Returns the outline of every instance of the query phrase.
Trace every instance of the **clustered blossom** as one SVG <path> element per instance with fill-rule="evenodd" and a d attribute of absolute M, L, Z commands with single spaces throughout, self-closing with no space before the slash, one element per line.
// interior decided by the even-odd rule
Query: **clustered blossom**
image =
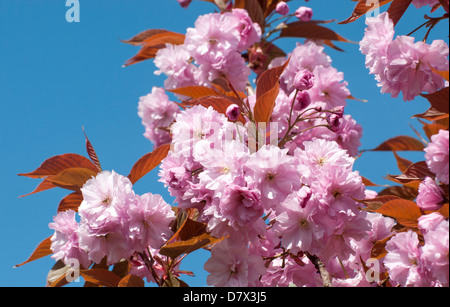
<path fill-rule="evenodd" d="M 424 245 L 420 244 L 417 233 L 411 230 L 407 232 L 396 234 L 393 238 L 389 240 L 386 246 L 388 253 L 384 259 L 384 263 L 388 271 L 391 281 L 401 286 L 432 287 L 430 286 L 449 287 L 449 262 L 448 258 L 449 252 L 449 222 L 442 217 L 439 213 L 433 213 L 423 216 L 419 220 L 419 226 L 423 233 Z"/>
<path fill-rule="evenodd" d="M 447 200 L 442 186 L 448 183 L 449 131 L 440 130 L 425 150 L 426 163 L 437 178 L 426 177 L 418 189 L 417 204 L 426 213 L 417 221 L 421 236 L 415 231 L 395 232 L 396 220 L 362 210 L 363 200 L 375 198 L 378 193 L 367 189 L 361 176 L 354 166 L 361 142 L 362 128 L 349 114 L 345 114 L 346 101 L 351 95 L 343 73 L 333 67 L 331 59 L 318 42 L 308 40 L 297 46 L 288 57 L 275 58 L 268 67 L 278 67 L 290 59 L 280 78 L 280 87 L 269 122 L 255 124 L 249 115 L 254 113 L 257 100 L 251 90 L 241 103 L 232 104 L 220 113 L 210 106 L 196 105 L 183 110 L 167 96 L 164 89 L 155 87 L 139 100 L 138 113 L 145 128 L 145 136 L 157 146 L 170 143 L 171 149 L 160 165 L 159 177 L 180 210 L 195 210 L 195 219 L 206 225 L 206 231 L 220 241 L 211 246 L 211 255 L 204 265 L 208 285 L 223 287 L 294 286 L 322 286 L 323 282 L 312 259 L 311 254 L 322 261 L 330 275 L 334 286 L 372 286 L 381 281 L 367 279 L 367 266 L 371 262 L 374 243 L 387 238 L 385 258 L 379 261 L 374 275 L 387 273 L 393 285 L 408 286 L 449 286 L 449 222 L 439 211 Z M 126 258 L 131 264 L 130 273 L 153 282 L 168 276 L 163 261 L 154 261 L 149 269 L 149 259 L 163 259 L 160 249 L 173 234 L 171 226 L 176 218 L 171 206 L 160 196 L 149 193 L 137 196 L 129 179 L 114 172 L 103 171 L 85 183 L 81 190 L 83 200 L 77 213 L 71 210 L 60 212 L 49 226 L 56 233 L 51 237 L 53 257 L 66 263 L 75 258 L 86 268 L 105 259 L 110 266 Z M 214 80 L 224 77 L 235 90 L 242 91 L 247 87 L 250 70 L 242 54 L 261 40 L 261 30 L 245 10 L 228 8 L 225 12 L 200 16 L 193 27 L 187 30 L 185 44 L 176 46 L 169 44 L 158 52 L 154 62 L 159 70 L 155 73 L 166 75 L 165 88 L 172 89 L 194 85 L 210 87 Z M 448 47 L 440 40 L 428 45 L 405 36 L 394 39 L 394 28 L 388 14 L 367 20 L 368 27 L 360 46 L 370 72 L 375 75 L 383 91 L 396 97 L 401 91 L 407 101 L 424 91 L 435 91 L 444 84 L 432 72 L 429 66 L 441 70 L 447 64 Z M 293 15 L 305 23 L 312 19 L 312 9 L 301 6 Z M 285 16 L 289 14 L 289 6 L 281 0 L 276 7 L 276 12 Z M 170 275 L 177 277 L 183 272 L 175 260 L 171 265 Z M 437 1 L 412 1 L 415 6 L 432 5 Z M 177 0 L 184 8 L 192 2 Z"/>
<path fill-rule="evenodd" d="M 397 98 L 401 92 L 405 101 L 413 100 L 415 97 L 424 92 L 432 93 L 444 87 L 444 79 L 431 70 L 445 71 L 448 70 L 449 61 L 448 63 L 449 47 L 443 40 L 434 40 L 431 45 L 422 41 L 416 42 L 414 37 L 406 36 L 399 36 L 394 39 L 395 34 L 394 25 L 387 12 L 385 12 L 376 17 L 368 18 L 366 22 L 367 26 L 364 37 L 360 43 L 360 50 L 366 57 L 366 67 L 369 68 L 371 74 L 374 74 L 382 93 L 390 93 L 392 97 Z M 428 4 L 437 3 L 437 1 L 412 1 L 416 6 Z"/>
<path fill-rule="evenodd" d="M 53 257 L 66 263 L 71 259 L 77 259 L 85 269 L 92 263 L 100 263 L 105 257 L 109 266 L 123 259 L 130 259 L 140 253 L 147 252 L 147 249 L 158 250 L 172 234 L 170 225 L 175 217 L 170 205 L 165 202 L 161 196 L 149 193 L 142 195 L 135 194 L 129 179 L 114 172 L 103 171 L 94 178 L 88 180 L 81 189 L 83 200 L 78 211 L 80 221 L 76 222 L 76 213 L 71 210 L 61 212 L 54 218 L 54 222 L 50 224 L 50 228 L 55 230 L 52 240 L 51 248 L 54 253 Z"/>
<path fill-rule="evenodd" d="M 159 69 L 156 74 L 164 74 L 168 77 L 165 82 L 165 87 L 170 89 L 193 85 L 209 86 L 216 79 L 225 77 L 239 92 L 244 90 L 251 72 L 241 54 L 254 44 L 260 41 L 261 35 L 261 29 L 258 24 L 252 21 L 245 9 L 234 9 L 229 12 L 221 14 L 216 13 L 200 16 L 195 23 L 195 27 L 187 29 L 186 38 L 183 45 L 175 46 L 169 44 L 164 48 L 158 51 L 154 63 Z"/>

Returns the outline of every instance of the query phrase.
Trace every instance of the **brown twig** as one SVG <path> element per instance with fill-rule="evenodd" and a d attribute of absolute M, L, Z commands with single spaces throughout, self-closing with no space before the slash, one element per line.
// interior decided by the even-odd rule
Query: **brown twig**
<path fill-rule="evenodd" d="M 333 287 L 331 279 L 331 275 L 329 273 L 326 269 L 325 266 L 320 258 L 315 255 L 312 255 L 308 253 L 306 253 L 307 256 L 314 265 L 321 277 L 324 287 Z"/>

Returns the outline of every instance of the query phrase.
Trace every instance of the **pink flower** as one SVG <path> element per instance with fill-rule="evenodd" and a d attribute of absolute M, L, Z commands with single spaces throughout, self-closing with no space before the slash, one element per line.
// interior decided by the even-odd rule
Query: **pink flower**
<path fill-rule="evenodd" d="M 259 285 L 258 277 L 266 271 L 262 259 L 259 255 L 254 255 L 250 254 L 247 247 L 228 243 L 228 240 L 225 240 L 215 245 L 214 245 L 211 251 L 211 256 L 205 264 L 204 268 L 209 274 L 207 278 L 207 284 L 211 286 L 220 287 L 252 287 Z"/>
<path fill-rule="evenodd" d="M 384 75 L 380 75 L 380 82 L 382 93 L 390 93 L 394 98 L 398 96 L 400 92 L 403 92 L 403 99 L 406 101 L 412 100 L 417 96 L 423 92 L 433 93 L 444 86 L 444 79 L 432 71 L 431 67 L 438 70 L 444 70 L 448 69 L 448 61 L 449 49 L 447 44 L 441 40 L 436 40 L 430 45 L 421 41 L 414 44 L 414 37 L 400 36 L 389 45 L 387 52 L 387 63 Z"/>
<path fill-rule="evenodd" d="M 308 41 L 303 44 L 296 47 L 290 55 L 290 61 L 282 75 L 281 82 L 282 88 L 286 91 L 288 95 L 292 92 L 293 88 L 293 81 L 296 74 L 301 70 L 306 69 L 313 72 L 316 67 L 319 66 L 329 67 L 331 64 L 331 59 L 324 51 L 324 47 L 315 43 L 314 41 Z M 320 77 L 315 74 L 316 79 Z M 278 62 L 281 62 L 281 59 L 278 59 Z M 276 63 L 281 65 L 284 63 Z"/>
<path fill-rule="evenodd" d="M 360 49 L 362 54 L 366 55 L 366 67 L 370 69 L 370 73 L 379 75 L 383 73 L 386 61 L 387 49 L 393 39 L 395 34 L 394 25 L 387 12 L 385 12 L 375 17 L 367 18 L 366 21 L 367 27 L 365 30 L 365 34 L 360 43 Z"/>
<path fill-rule="evenodd" d="M 188 28 L 187 30 L 185 42 L 186 47 L 189 52 L 195 59 L 199 65 L 206 64 L 210 66 L 218 65 L 227 55 L 236 50 L 239 44 L 240 34 L 236 28 L 236 24 L 233 25 L 230 21 L 229 16 L 225 14 L 206 14 L 199 17 L 195 23 L 195 28 Z"/>
<path fill-rule="evenodd" d="M 199 105 L 185 110 L 177 115 L 176 122 L 172 125 L 171 130 L 173 141 L 172 143 L 174 152 L 187 157 L 192 157 L 195 144 L 201 140 L 207 140 L 211 143 L 221 140 L 223 131 L 222 128 L 227 121 L 225 115 L 219 113 L 211 107 L 207 109 L 204 107 Z"/>
<path fill-rule="evenodd" d="M 138 196 L 136 202 L 130 205 L 127 211 L 129 218 L 126 222 L 127 230 L 132 241 L 133 250 L 140 252 L 144 251 L 149 246 L 158 250 L 164 243 L 173 234 L 169 226 L 175 217 L 170 205 L 166 203 L 160 195 L 155 195 L 151 193 L 148 193 L 141 196 Z"/>
<path fill-rule="evenodd" d="M 432 136 L 431 141 L 425 149 L 425 156 L 427 164 L 430 170 L 436 174 L 436 179 L 441 182 L 445 184 L 449 184 L 449 130 L 440 130 L 438 134 Z"/>
<path fill-rule="evenodd" d="M 356 122 L 349 114 L 343 116 L 340 120 L 338 128 L 336 130 L 336 135 L 335 140 L 339 145 L 342 149 L 347 150 L 348 154 L 352 157 L 358 156 L 359 152 L 359 148 L 361 145 L 361 140 L 363 133 L 363 129 L 361 125 Z"/>
<path fill-rule="evenodd" d="M 436 226 L 440 224 L 441 222 L 445 220 L 445 217 L 441 214 L 437 212 L 432 212 L 432 213 L 424 215 L 423 215 L 418 219 L 418 223 L 419 227 L 423 234 L 427 233 L 427 232 L 435 230 Z"/>
<path fill-rule="evenodd" d="M 303 91 L 308 90 L 312 88 L 314 84 L 315 78 L 314 74 L 312 74 L 309 70 L 303 69 L 305 70 L 301 70 L 295 75 L 293 85 L 294 88 L 299 91 Z"/>
<path fill-rule="evenodd" d="M 417 287 L 429 285 L 429 277 L 425 266 L 422 260 L 422 253 L 419 247 L 419 240 L 417 234 L 412 231 L 407 231 L 409 232 L 398 233 L 387 242 L 386 246 L 387 254 L 384 260 L 384 264 L 388 271 L 391 280 L 404 287 L 409 286 L 415 286 Z"/>
<path fill-rule="evenodd" d="M 419 193 L 417 197 L 417 203 L 419 207 L 426 211 L 432 211 L 440 209 L 442 207 L 445 195 L 444 191 L 440 188 L 432 178 L 426 177 L 424 181 L 420 184 L 419 189 Z"/>
<path fill-rule="evenodd" d="M 303 7 L 300 7 L 296 10 L 295 15 L 298 19 L 305 22 L 310 21 L 313 15 L 313 11 L 311 8 L 302 6 Z"/>
<path fill-rule="evenodd" d="M 449 285 L 449 224 L 448 220 L 442 220 L 440 223 L 426 233 L 424 235 L 425 244 L 422 249 L 423 253 L 422 257 L 424 262 L 439 286 L 448 287 Z"/>
<path fill-rule="evenodd" d="M 197 67 L 192 63 L 191 56 L 185 45 L 177 45 L 167 44 L 165 48 L 159 49 L 154 60 L 155 66 L 160 69 L 154 73 L 157 75 L 165 74 L 168 78 L 164 81 L 165 88 L 171 89 L 193 85 L 202 81 L 198 77 Z"/>
<path fill-rule="evenodd" d="M 322 174 L 326 172 L 326 169 L 333 168 L 339 168 L 343 171 L 345 169 L 350 169 L 353 167 L 354 159 L 349 156 L 346 151 L 341 149 L 337 143 L 332 141 L 328 141 L 323 139 L 314 139 L 316 140 L 304 142 L 304 150 L 298 149 L 295 152 L 295 156 L 300 174 L 305 178 L 310 179 L 306 182 L 314 181 L 317 178 L 322 176 Z"/>
<path fill-rule="evenodd" d="M 114 172 L 103 171 L 94 178 L 87 181 L 81 189 L 83 196 L 83 201 L 79 208 L 79 214 L 81 218 L 79 232 L 79 236 L 80 248 L 84 249 L 88 254 L 91 260 L 98 263 L 107 255 L 109 265 L 113 264 L 121 259 L 129 256 L 131 252 L 129 246 L 129 241 L 124 235 L 123 223 L 128 219 L 127 210 L 131 204 L 135 202 L 136 197 L 132 188 L 132 184 L 129 179 Z"/>
<path fill-rule="evenodd" d="M 238 118 L 240 114 L 240 111 L 239 106 L 235 105 L 237 104 L 232 104 L 227 108 L 226 113 L 227 116 L 230 121 L 236 121 Z"/>
<path fill-rule="evenodd" d="M 290 9 L 287 3 L 283 1 L 279 1 L 276 7 L 276 11 L 277 13 L 285 16 L 285 15 L 289 14 Z"/>
<path fill-rule="evenodd" d="M 317 66 L 313 72 L 316 77 L 315 83 L 313 87 L 309 91 L 309 93 L 313 102 L 322 102 L 326 104 L 325 108 L 332 109 L 339 106 L 346 106 L 346 100 L 351 94 L 347 87 L 348 83 L 344 79 L 344 75 L 342 72 L 338 72 L 335 68 L 331 67 Z"/>
<path fill-rule="evenodd" d="M 175 102 L 170 101 L 164 90 L 165 89 L 154 87 L 151 93 L 140 98 L 138 109 L 138 114 L 145 128 L 144 136 L 154 143 L 155 147 L 171 142 L 171 138 L 169 132 L 165 130 L 174 122 L 176 116 L 181 110 Z"/>
<path fill-rule="evenodd" d="M 282 150 L 278 147 L 270 145 L 265 145 L 258 151 L 251 156 L 244 167 L 248 181 L 254 183 L 261 192 L 263 204 L 267 210 L 283 201 L 292 191 L 300 188 L 300 181 L 299 174 L 295 167 L 293 158 L 287 155 L 287 149 Z"/>
<path fill-rule="evenodd" d="M 135 200 L 135 195 L 133 190 L 131 181 L 127 178 L 114 172 L 103 171 L 94 178 L 87 181 L 81 189 L 83 200 L 79 208 L 79 213 L 82 222 L 87 223 L 91 229 L 104 234 L 113 229 L 121 222 L 124 215 L 126 216 L 126 210 Z"/>
<path fill-rule="evenodd" d="M 224 14 L 230 19 L 229 24 L 235 26 L 235 27 L 239 34 L 239 43 L 237 47 L 237 51 L 243 52 L 249 48 L 254 44 L 260 41 L 261 35 L 261 29 L 258 24 L 253 22 L 248 13 L 247 10 L 241 9 L 234 9 L 229 13 Z"/>
<path fill-rule="evenodd" d="M 303 196 L 304 189 L 310 189 L 305 187 L 298 192 L 294 192 L 286 198 L 277 211 L 278 212 L 282 212 L 276 216 L 276 223 L 273 230 L 282 238 L 282 245 L 294 254 L 296 254 L 301 251 L 308 251 L 313 253 L 317 250 L 312 251 L 311 249 L 316 240 L 320 240 L 324 235 L 326 228 L 324 225 L 320 225 L 320 219 L 315 215 L 323 213 L 321 212 L 317 212 L 317 204 L 312 200 L 308 199 L 308 194 L 310 199 L 311 195 L 306 192 L 306 199 L 304 194 Z M 318 224 L 316 220 L 319 220 Z"/>
<path fill-rule="evenodd" d="M 404 101 L 412 100 L 418 95 L 424 92 L 434 92 L 444 86 L 444 82 L 443 78 L 434 73 L 430 67 L 439 70 L 447 70 L 449 49 L 447 44 L 441 40 L 436 40 L 430 45 L 421 41 L 414 44 L 414 38 L 407 36 L 398 36 L 394 41 L 394 26 L 387 13 L 384 13 L 375 18 L 369 18 L 367 21 L 367 28 L 363 39 L 360 44 L 361 52 L 366 55 L 366 65 L 379 83 L 382 93 L 389 93 L 395 98 L 402 92 Z"/>
<path fill-rule="evenodd" d="M 49 228 L 55 230 L 55 232 L 51 238 L 51 249 L 53 253 L 52 257 L 56 260 L 62 260 L 65 264 L 71 259 L 77 259 L 80 263 L 82 267 L 87 268 L 90 264 L 87 253 L 84 250 L 80 249 L 79 243 L 78 232 L 79 225 L 75 218 L 76 212 L 72 210 L 60 212 L 54 218 L 54 222 L 49 224 Z"/>

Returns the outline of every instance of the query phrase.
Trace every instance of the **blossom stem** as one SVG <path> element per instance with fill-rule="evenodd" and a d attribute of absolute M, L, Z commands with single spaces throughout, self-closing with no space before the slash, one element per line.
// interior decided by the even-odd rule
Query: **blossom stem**
<path fill-rule="evenodd" d="M 324 287 L 333 287 L 331 280 L 331 276 L 329 273 L 326 269 L 324 264 L 320 258 L 315 255 L 312 255 L 307 252 L 305 253 L 309 259 L 314 265 L 321 277 Z"/>

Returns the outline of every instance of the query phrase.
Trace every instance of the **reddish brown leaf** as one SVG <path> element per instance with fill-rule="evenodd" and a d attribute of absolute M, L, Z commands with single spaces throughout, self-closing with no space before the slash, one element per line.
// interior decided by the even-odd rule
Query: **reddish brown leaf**
<path fill-rule="evenodd" d="M 137 44 L 142 46 L 139 52 L 133 57 L 126 62 L 124 66 L 128 66 L 145 60 L 154 58 L 158 50 L 166 47 L 166 44 L 178 45 L 183 44 L 185 39 L 185 35 L 169 31 L 164 31 L 159 30 L 152 32 L 147 32 L 148 36 L 144 40 L 145 34 L 138 38 L 143 39 L 140 43 L 136 43 L 138 39 L 134 39 L 133 44 Z"/>
<path fill-rule="evenodd" d="M 429 170 L 429 169 L 425 161 L 421 161 L 413 164 L 408 167 L 406 171 L 402 174 L 397 176 L 389 175 L 394 178 L 398 181 L 402 183 L 407 183 L 413 181 L 422 181 L 427 177 L 435 178 L 435 174 Z"/>
<path fill-rule="evenodd" d="M 164 144 L 155 149 L 154 151 L 145 155 L 136 162 L 132 168 L 130 173 L 128 177 L 133 184 L 137 182 L 141 178 L 151 171 L 162 162 L 162 161 L 168 154 L 170 150 L 170 144 Z"/>
<path fill-rule="evenodd" d="M 386 244 L 394 235 L 392 235 L 384 239 L 377 241 L 373 246 L 371 252 L 371 258 L 377 259 L 381 259 L 385 257 L 387 253 L 386 248 L 385 250 Z"/>
<path fill-rule="evenodd" d="M 314 21 L 306 22 L 301 21 L 297 21 L 286 25 L 286 27 L 280 32 L 280 37 L 297 37 L 311 39 L 315 40 L 332 41 L 337 41 L 346 42 L 350 43 L 351 41 L 343 37 L 334 31 L 330 29 L 317 24 L 318 23 Z"/>
<path fill-rule="evenodd" d="M 419 206 L 414 202 L 402 199 L 396 199 L 386 203 L 381 207 L 375 211 L 385 216 L 391 217 L 397 220 L 398 223 L 404 226 L 417 228 L 418 219 L 422 216 L 422 212 Z"/>
<path fill-rule="evenodd" d="M 85 134 L 86 144 L 86 149 L 89 156 L 94 165 L 97 167 L 98 172 L 101 172 L 102 170 L 101 165 L 99 161 L 98 157 L 94 148 L 88 138 L 83 127 L 84 136 Z"/>
<path fill-rule="evenodd" d="M 97 168 L 90 160 L 83 156 L 76 154 L 70 154 L 59 155 L 48 159 L 41 164 L 41 166 L 31 173 L 19 174 L 19 176 L 23 176 L 33 178 L 40 178 L 58 174 L 65 169 L 77 167 L 89 169 L 93 171 L 98 171 Z"/>
<path fill-rule="evenodd" d="M 364 177 L 362 177 L 363 183 L 366 187 L 378 187 L 379 185 L 374 183 L 370 180 Z"/>
<path fill-rule="evenodd" d="M 393 200 L 399 199 L 399 197 L 398 196 L 390 195 L 382 195 L 384 196 L 379 196 L 375 198 L 366 200 L 359 200 L 359 202 L 363 203 L 367 206 L 362 210 L 373 212 L 377 210 L 383 206 L 386 203 Z"/>
<path fill-rule="evenodd" d="M 441 112 L 432 107 L 430 107 L 427 111 L 421 114 L 417 114 L 412 117 L 415 117 L 420 118 L 431 121 L 435 121 L 437 120 L 449 118 L 449 114 L 447 113 Z"/>
<path fill-rule="evenodd" d="M 30 193 L 21 196 L 19 197 L 24 197 L 29 196 L 33 194 L 34 194 L 47 190 L 57 187 L 56 185 L 49 181 L 47 180 L 49 179 L 44 179 L 38 186 L 37 188 Z"/>
<path fill-rule="evenodd" d="M 280 87 L 279 79 L 284 70 L 287 66 L 289 62 L 289 58 L 284 65 L 270 69 L 261 74 L 260 78 L 258 79 L 256 93 L 256 103 L 254 109 L 254 118 L 256 123 L 265 123 L 269 122 L 271 116 L 275 105 L 275 101 L 278 95 Z"/>
<path fill-rule="evenodd" d="M 27 260 L 20 264 L 14 266 L 14 268 L 20 267 L 21 266 L 25 264 L 44 257 L 52 254 L 51 245 L 51 237 L 48 237 L 39 244 L 32 254 Z"/>
<path fill-rule="evenodd" d="M 411 166 L 413 164 L 412 162 L 399 156 L 396 152 L 397 151 L 393 150 L 393 153 L 397 161 L 397 164 L 399 169 L 402 173 L 406 171 L 410 165 Z"/>
<path fill-rule="evenodd" d="M 378 193 L 378 196 L 382 196 L 389 195 L 400 197 L 400 198 L 413 201 L 417 196 L 419 191 L 415 188 L 406 186 L 393 186 L 385 189 Z"/>
<path fill-rule="evenodd" d="M 442 215 L 447 219 L 449 219 L 449 203 L 445 203 L 447 204 L 444 204 L 438 212 Z"/>
<path fill-rule="evenodd" d="M 145 283 L 142 278 L 138 277 L 134 275 L 128 275 L 123 278 L 120 281 L 118 285 L 118 287 L 144 287 L 145 285 Z"/>
<path fill-rule="evenodd" d="M 372 151 L 423 151 L 425 147 L 420 141 L 416 139 L 409 136 L 399 136 L 390 139 L 384 142 L 376 148 L 371 150 Z"/>
<path fill-rule="evenodd" d="M 90 179 L 97 175 L 97 171 L 93 171 L 89 169 L 85 168 L 70 168 L 61 172 L 57 175 L 49 177 L 46 179 L 55 185 L 62 188 L 77 191 Z"/>
<path fill-rule="evenodd" d="M 170 257 L 173 259 L 183 254 L 187 254 L 204 247 L 208 245 L 214 244 L 220 242 L 223 238 L 219 239 L 211 236 L 207 233 L 204 233 L 200 235 L 187 240 L 181 241 L 177 241 L 163 246 L 160 250 L 160 254 Z"/>
<path fill-rule="evenodd" d="M 394 0 L 390 6 L 388 10 L 389 18 L 393 21 L 394 25 L 396 25 L 406 11 L 410 5 L 412 1 L 413 0 Z"/>
<path fill-rule="evenodd" d="M 148 38 L 153 36 L 157 34 L 169 32 L 167 30 L 161 29 L 151 29 L 142 32 L 132 38 L 128 40 L 122 40 L 123 43 L 127 43 L 133 45 L 138 46 L 142 44 L 144 40 L 148 39 Z"/>
<path fill-rule="evenodd" d="M 167 90 L 167 91 L 192 98 L 201 98 L 209 96 L 214 96 L 218 95 L 218 92 L 214 89 L 202 86 L 187 86 L 189 87 L 185 87 L 169 90 Z"/>
<path fill-rule="evenodd" d="M 119 276 L 118 276 L 112 272 L 106 269 L 91 269 L 89 270 L 80 270 L 80 274 L 84 279 L 87 282 L 106 287 L 118 287 L 120 280 L 121 280 Z"/>
<path fill-rule="evenodd" d="M 78 212 L 78 208 L 83 200 L 83 196 L 82 196 L 81 192 L 75 192 L 73 193 L 68 195 L 62 199 L 58 207 L 58 212 L 66 211 L 68 210 L 72 210 L 76 212 Z"/>
<path fill-rule="evenodd" d="M 206 224 L 194 221 L 187 217 L 177 231 L 174 234 L 167 242 L 180 241 L 188 240 L 194 237 L 199 236 L 205 233 L 206 233 Z"/>
<path fill-rule="evenodd" d="M 391 2 L 393 1 L 391 0 L 383 0 L 377 1 L 377 5 L 373 3 L 375 2 L 369 2 L 366 0 L 359 0 L 351 16 L 347 19 L 341 22 L 338 23 L 341 24 L 345 24 L 353 22 L 358 19 L 362 16 L 369 12 L 370 12 L 382 6 Z"/>
<path fill-rule="evenodd" d="M 423 128 L 425 133 L 430 141 L 432 136 L 439 133 L 440 130 L 446 130 L 449 128 L 443 125 L 434 123 L 435 124 L 425 124 Z"/>
<path fill-rule="evenodd" d="M 421 96 L 427 99 L 430 103 L 432 108 L 433 108 L 440 112 L 449 114 L 449 86 L 431 94 L 421 94 Z"/>

